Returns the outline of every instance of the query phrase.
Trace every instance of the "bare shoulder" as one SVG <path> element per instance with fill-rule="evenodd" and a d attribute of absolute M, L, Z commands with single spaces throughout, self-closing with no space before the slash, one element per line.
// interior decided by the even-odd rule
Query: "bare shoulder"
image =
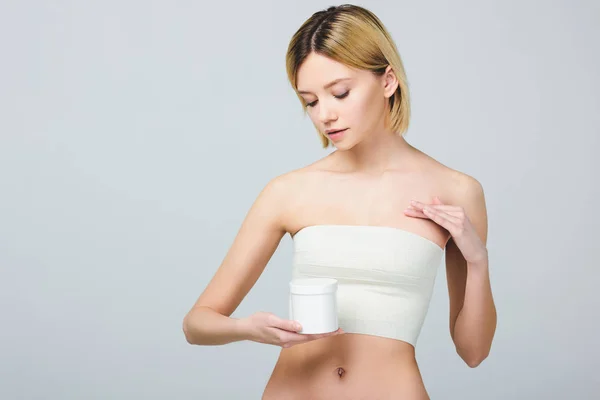
<path fill-rule="evenodd" d="M 437 183 L 442 185 L 447 198 L 447 200 L 460 203 L 483 195 L 483 188 L 481 183 L 474 177 L 466 173 L 448 166 L 421 151 L 422 161 L 424 167 Z"/>
<path fill-rule="evenodd" d="M 482 184 L 474 177 L 462 172 L 454 171 L 455 179 L 457 183 L 454 193 L 454 205 L 460 205 L 474 227 L 483 243 L 486 245 L 488 233 L 488 222 L 487 209 L 484 191 Z"/>
<path fill-rule="evenodd" d="M 254 201 L 251 205 L 230 247 L 209 283 L 200 295 L 192 308 L 201 307 L 208 307 L 224 315 L 229 316 L 234 312 L 257 281 L 288 229 L 287 224 L 288 216 L 294 209 L 294 201 L 307 185 L 312 169 L 312 165 L 303 168 L 278 175 L 270 179 L 262 188 Z"/>
<path fill-rule="evenodd" d="M 331 176 L 331 154 L 309 164 L 282 174 L 276 178 L 277 184 L 281 191 L 279 207 L 281 212 L 281 218 L 283 229 L 290 234 L 298 229 L 298 224 L 303 225 L 298 221 L 303 221 L 306 219 L 312 219 L 314 212 L 319 210 L 319 193 L 323 193 L 331 184 L 331 180 L 327 178 Z"/>
<path fill-rule="evenodd" d="M 456 201 L 468 201 L 475 196 L 483 195 L 483 186 L 476 178 L 464 172 L 459 171 L 455 169 L 449 169 L 447 172 L 448 177 L 453 184 L 453 196 Z"/>
<path fill-rule="evenodd" d="M 443 203 L 462 207 L 465 213 L 472 222 L 484 243 L 486 242 L 487 236 L 487 212 L 485 196 L 483 186 L 479 180 L 472 176 L 464 172 L 449 167 L 434 160 L 437 177 L 442 184 L 444 196 L 442 199 Z"/>
<path fill-rule="evenodd" d="M 301 201 L 302 196 L 308 196 L 317 181 L 316 177 L 319 173 L 318 162 L 283 173 L 271 178 L 262 188 L 248 212 L 240 230 L 240 236 L 246 231 L 255 236 L 259 230 L 271 234 L 273 239 L 279 240 L 283 235 L 289 231 L 289 216 L 293 214 L 297 204 Z"/>
<path fill-rule="evenodd" d="M 284 217 L 285 207 L 293 180 L 293 174 L 283 174 L 269 180 L 264 186 L 250 207 L 230 247 L 212 278 L 197 300 L 192 308 L 201 307 L 208 307 L 226 316 L 230 316 L 234 312 L 261 275 L 286 232 L 284 225 Z"/>
<path fill-rule="evenodd" d="M 257 199 L 257 202 L 269 203 L 269 209 L 276 210 L 282 217 L 290 207 L 291 202 L 301 193 L 310 188 L 309 183 L 314 182 L 323 171 L 326 163 L 325 157 L 305 166 L 283 173 L 274 177 L 265 185 Z"/>
<path fill-rule="evenodd" d="M 308 183 L 313 182 L 319 176 L 322 171 L 323 158 L 310 164 L 281 174 L 271 179 L 262 191 L 282 206 L 281 212 L 284 213 L 288 207 L 286 207 L 300 192 L 309 188 Z"/>
<path fill-rule="evenodd" d="M 466 173 L 453 169 L 448 172 L 450 178 L 453 183 L 453 200 L 458 204 L 465 206 L 473 206 L 475 202 L 482 202 L 484 199 L 484 193 L 482 183 L 474 177 Z"/>

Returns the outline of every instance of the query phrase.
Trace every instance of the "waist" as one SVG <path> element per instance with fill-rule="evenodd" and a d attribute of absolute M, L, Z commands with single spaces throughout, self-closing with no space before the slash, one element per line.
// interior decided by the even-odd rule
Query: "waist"
<path fill-rule="evenodd" d="M 363 369 L 367 372 L 365 367 L 369 364 L 375 363 L 380 366 L 387 366 L 399 369 L 409 368 L 416 364 L 415 357 L 415 348 L 410 344 L 400 340 L 365 334 L 344 333 L 344 334 L 328 337 L 293 346 L 282 350 L 278 361 L 287 364 L 288 368 L 294 369 L 301 375 L 303 371 L 328 370 L 334 367 L 349 367 L 355 369 Z"/>
<path fill-rule="evenodd" d="M 298 399 L 305 398 L 317 399 L 324 398 L 345 398 L 365 396 L 371 398 L 393 394 L 393 398 L 422 399 L 427 398 L 423 382 L 416 361 L 414 347 L 408 343 L 398 340 L 369 335 L 347 333 L 324 338 L 282 349 L 268 386 L 268 392 L 275 398 L 282 398 L 282 394 L 293 393 Z"/>

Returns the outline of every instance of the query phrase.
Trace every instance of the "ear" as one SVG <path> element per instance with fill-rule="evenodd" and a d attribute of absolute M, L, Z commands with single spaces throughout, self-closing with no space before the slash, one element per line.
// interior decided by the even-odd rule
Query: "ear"
<path fill-rule="evenodd" d="M 388 65 L 383 75 L 383 84 L 384 96 L 387 98 L 391 97 L 396 91 L 398 87 L 398 81 L 394 72 L 392 69 L 391 65 Z"/>

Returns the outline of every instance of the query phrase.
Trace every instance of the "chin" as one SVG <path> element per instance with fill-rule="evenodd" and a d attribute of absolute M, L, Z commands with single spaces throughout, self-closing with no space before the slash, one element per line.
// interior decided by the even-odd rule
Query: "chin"
<path fill-rule="evenodd" d="M 342 151 L 346 151 L 351 149 L 354 147 L 355 143 L 347 143 L 347 142 L 342 140 L 342 141 L 335 143 L 336 142 L 332 142 L 332 146 L 338 150 Z"/>

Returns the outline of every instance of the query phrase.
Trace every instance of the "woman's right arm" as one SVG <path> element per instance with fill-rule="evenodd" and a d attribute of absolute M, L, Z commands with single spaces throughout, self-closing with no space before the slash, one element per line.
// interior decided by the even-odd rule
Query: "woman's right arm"
<path fill-rule="evenodd" d="M 221 345 L 236 341 L 246 340 L 286 347 L 333 335 L 345 333 L 340 329 L 336 331 L 322 334 L 298 334 L 302 327 L 294 321 L 282 318 L 270 312 L 257 312 L 245 318 L 232 318 L 231 315 L 257 281 L 287 231 L 284 222 L 286 210 L 294 209 L 293 201 L 296 197 L 293 190 L 297 183 L 292 180 L 292 172 L 272 180 L 265 186 L 248 212 L 232 245 L 215 274 L 184 319 L 183 330 L 188 343 L 199 345 Z"/>
<path fill-rule="evenodd" d="M 298 334 L 302 327 L 294 321 L 281 318 L 269 312 L 257 312 L 248 317 L 239 319 L 230 317 L 260 276 L 286 232 L 283 217 L 286 207 L 290 207 L 293 196 L 292 185 L 288 174 L 276 178 L 269 182 L 261 192 L 247 214 L 233 243 L 220 266 L 211 280 L 183 321 L 183 329 L 186 339 L 190 344 L 205 345 L 220 345 L 236 341 L 247 340 L 287 347 L 344 332 L 340 330 L 323 334 Z"/>
<path fill-rule="evenodd" d="M 286 232 L 282 217 L 289 189 L 286 174 L 271 180 L 262 190 L 248 212 L 229 250 L 215 274 L 184 319 L 183 330 L 187 341 L 192 344 L 207 345 L 223 344 L 239 340 L 252 339 L 253 334 L 247 320 L 230 317 L 258 279 Z"/>
<path fill-rule="evenodd" d="M 247 323 L 246 325 L 243 319 L 238 319 L 223 315 L 205 306 L 194 306 L 184 318 L 183 329 L 186 339 L 190 344 L 201 345 L 222 345 L 236 341 L 247 340 L 251 340 L 251 334 Z"/>

